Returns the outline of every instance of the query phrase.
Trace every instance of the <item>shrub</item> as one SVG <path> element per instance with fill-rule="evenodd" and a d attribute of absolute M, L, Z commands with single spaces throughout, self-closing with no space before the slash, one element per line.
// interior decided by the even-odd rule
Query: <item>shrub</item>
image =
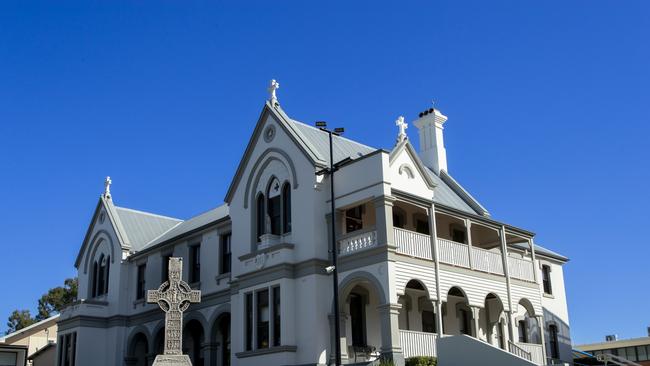
<path fill-rule="evenodd" d="M 405 365 L 408 366 L 435 366 L 437 365 L 437 361 L 435 357 L 421 356 L 417 356 L 419 357 L 413 357 L 406 359 Z"/>

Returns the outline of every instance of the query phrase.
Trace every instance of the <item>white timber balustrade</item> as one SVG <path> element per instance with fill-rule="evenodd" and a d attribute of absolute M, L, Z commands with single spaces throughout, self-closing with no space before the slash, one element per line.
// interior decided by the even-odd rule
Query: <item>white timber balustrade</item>
<path fill-rule="evenodd" d="M 462 267 L 469 268 L 469 249 L 468 245 L 444 239 L 438 238 L 438 245 L 440 253 L 440 262 Z"/>
<path fill-rule="evenodd" d="M 418 356 L 427 356 L 436 357 L 436 340 L 437 334 L 423 332 L 403 330 L 399 330 L 400 336 L 400 340 L 404 356 L 406 358 Z"/>
<path fill-rule="evenodd" d="M 508 264 L 510 275 L 511 277 L 526 281 L 534 282 L 533 264 L 532 261 L 527 260 L 513 257 L 508 257 Z"/>
<path fill-rule="evenodd" d="M 489 251 L 484 249 L 472 247 L 472 257 L 474 269 L 480 271 L 501 275 L 505 274 L 504 273 L 503 268 L 503 263 L 501 253 Z"/>
<path fill-rule="evenodd" d="M 517 346 L 530 354 L 530 361 L 538 365 L 543 365 L 544 361 L 542 345 L 541 344 L 521 343 L 517 343 Z"/>
<path fill-rule="evenodd" d="M 394 238 L 398 253 L 414 257 L 432 260 L 431 236 L 415 232 L 399 228 L 394 228 Z"/>
<path fill-rule="evenodd" d="M 524 359 L 532 362 L 532 357 L 530 353 L 516 344 L 508 340 L 508 344 L 509 352 L 515 355 Z"/>
<path fill-rule="evenodd" d="M 376 230 L 370 230 L 372 231 L 354 232 L 349 234 L 343 237 L 339 240 L 339 248 L 341 256 L 345 256 L 377 246 L 377 234 Z"/>

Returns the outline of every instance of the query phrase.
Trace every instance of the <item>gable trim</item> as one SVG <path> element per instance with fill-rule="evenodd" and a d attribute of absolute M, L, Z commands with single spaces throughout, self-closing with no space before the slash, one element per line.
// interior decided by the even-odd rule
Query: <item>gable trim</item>
<path fill-rule="evenodd" d="M 237 186 L 243 177 L 244 171 L 255 146 L 254 142 L 257 141 L 262 133 L 262 128 L 268 116 L 272 115 L 278 124 L 288 136 L 292 139 L 314 166 L 321 167 L 325 167 L 326 163 L 309 145 L 302 134 L 294 128 L 286 115 L 279 107 L 272 107 L 267 100 L 250 139 L 226 194 L 224 201 L 230 205 Z"/>
<path fill-rule="evenodd" d="M 431 178 L 427 172 L 426 168 L 410 143 L 408 139 L 404 139 L 396 145 L 394 149 L 390 152 L 389 157 L 389 165 L 392 165 L 395 160 L 400 154 L 403 150 L 407 150 L 406 151 L 413 162 L 419 174 L 425 182 L 429 189 L 434 189 L 437 185 Z"/>

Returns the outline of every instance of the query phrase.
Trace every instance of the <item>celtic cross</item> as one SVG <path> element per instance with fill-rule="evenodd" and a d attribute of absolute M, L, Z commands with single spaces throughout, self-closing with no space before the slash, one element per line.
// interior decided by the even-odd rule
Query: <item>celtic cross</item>
<path fill-rule="evenodd" d="M 169 279 L 162 284 L 157 290 L 148 290 L 147 303 L 157 303 L 165 313 L 165 329 L 164 356 L 182 356 L 182 336 L 183 312 L 189 307 L 190 303 L 199 303 L 201 298 L 201 292 L 197 290 L 192 290 L 187 283 L 182 280 L 182 258 L 169 258 L 168 274 Z"/>

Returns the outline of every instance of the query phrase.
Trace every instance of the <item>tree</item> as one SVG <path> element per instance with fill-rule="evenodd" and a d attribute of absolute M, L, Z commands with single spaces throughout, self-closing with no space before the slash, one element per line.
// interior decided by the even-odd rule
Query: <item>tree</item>
<path fill-rule="evenodd" d="M 65 307 L 73 302 L 77 298 L 78 286 L 78 278 L 69 278 L 64 281 L 64 287 L 59 286 L 51 289 L 38 300 L 38 313 L 35 320 L 43 320 L 51 316 L 56 313 L 58 313 Z"/>
<path fill-rule="evenodd" d="M 32 317 L 29 310 L 14 310 L 8 319 L 7 325 L 8 329 L 5 334 L 9 334 L 35 323 L 37 320 Z"/>

